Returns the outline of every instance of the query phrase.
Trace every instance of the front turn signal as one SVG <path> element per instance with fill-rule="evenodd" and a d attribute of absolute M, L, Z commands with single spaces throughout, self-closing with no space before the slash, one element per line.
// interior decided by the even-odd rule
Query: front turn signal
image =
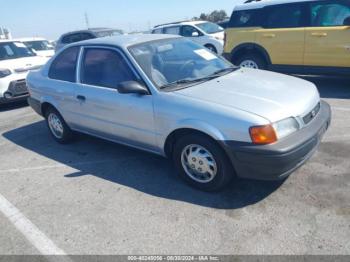
<path fill-rule="evenodd" d="M 264 126 L 260 126 L 252 127 L 250 129 L 250 135 L 253 143 L 255 144 L 262 145 L 271 144 L 277 141 L 278 140 L 277 137 L 275 130 L 272 125 L 268 125 Z"/>

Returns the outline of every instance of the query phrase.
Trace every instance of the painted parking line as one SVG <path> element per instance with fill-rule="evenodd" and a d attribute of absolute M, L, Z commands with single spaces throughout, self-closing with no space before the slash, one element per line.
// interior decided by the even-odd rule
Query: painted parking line
<path fill-rule="evenodd" d="M 110 163 L 114 163 L 116 162 L 115 158 L 114 160 L 110 160 L 92 161 L 82 162 L 72 163 L 62 164 L 46 165 L 34 167 L 22 168 L 16 168 L 4 170 L 0 170 L 0 174 L 3 173 L 15 173 L 28 171 L 32 171 L 50 169 L 62 168 L 71 167 L 76 167 L 90 165 L 94 165 Z"/>
<path fill-rule="evenodd" d="M 0 193 L 0 212 L 4 214 L 11 223 L 15 226 L 18 231 L 20 231 L 27 240 L 43 255 L 59 255 L 61 256 L 66 254 L 63 250 L 56 246 L 52 240 L 50 239 L 41 231 L 23 214 L 2 195 Z"/>
<path fill-rule="evenodd" d="M 342 107 L 332 107 L 333 110 L 340 111 L 345 111 L 350 112 L 350 108 Z"/>

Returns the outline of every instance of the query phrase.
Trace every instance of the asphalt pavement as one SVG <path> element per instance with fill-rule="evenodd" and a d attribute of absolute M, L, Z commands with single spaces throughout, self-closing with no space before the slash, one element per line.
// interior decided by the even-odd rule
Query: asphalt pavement
<path fill-rule="evenodd" d="M 83 135 L 72 145 L 57 145 L 49 135 L 43 119 L 24 103 L 0 107 L 0 254 L 40 254 L 44 253 L 87 254 L 208 254 L 214 255 L 235 254 L 315 254 L 350 254 L 350 79 L 319 77 L 305 77 L 317 85 L 323 98 L 332 105 L 333 123 L 318 151 L 310 161 L 284 182 L 263 182 L 247 180 L 237 180 L 221 193 L 204 193 L 190 188 L 178 178 L 170 161 L 154 155 Z"/>

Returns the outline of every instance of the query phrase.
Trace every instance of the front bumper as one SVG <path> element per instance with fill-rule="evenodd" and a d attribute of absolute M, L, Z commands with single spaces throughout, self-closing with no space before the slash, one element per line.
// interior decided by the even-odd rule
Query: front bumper
<path fill-rule="evenodd" d="M 251 143 L 246 143 L 231 141 L 224 141 L 223 145 L 234 167 L 238 177 L 262 180 L 281 180 L 286 178 L 297 169 L 303 165 L 316 151 L 325 133 L 328 129 L 331 123 L 331 108 L 326 102 L 322 101 L 320 111 L 313 121 L 305 127 L 297 132 L 282 140 L 270 145 L 255 145 Z"/>
<path fill-rule="evenodd" d="M 24 100 L 29 96 L 28 90 L 25 79 L 21 79 L 12 81 L 8 84 L 8 88 L 3 92 L 1 97 L 0 98 L 0 103 L 7 103 Z"/>

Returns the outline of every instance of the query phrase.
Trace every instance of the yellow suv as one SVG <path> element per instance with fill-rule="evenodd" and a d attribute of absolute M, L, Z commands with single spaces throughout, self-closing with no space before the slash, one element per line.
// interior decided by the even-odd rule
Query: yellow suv
<path fill-rule="evenodd" d="M 350 0 L 267 0 L 263 1 L 249 0 L 244 4 L 237 6 L 233 12 L 226 33 L 224 56 L 235 64 L 244 67 L 258 68 L 291 73 L 324 74 L 350 75 Z"/>

